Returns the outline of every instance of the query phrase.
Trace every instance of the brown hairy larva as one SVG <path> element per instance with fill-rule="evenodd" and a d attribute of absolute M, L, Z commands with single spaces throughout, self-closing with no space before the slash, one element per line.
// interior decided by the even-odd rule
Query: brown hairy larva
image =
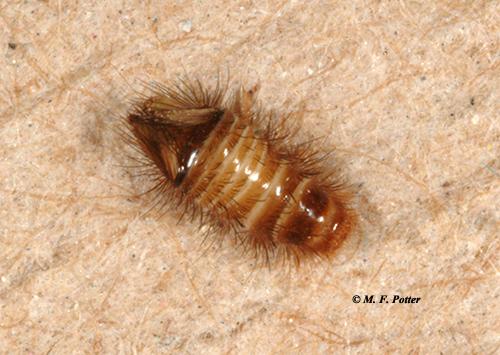
<path fill-rule="evenodd" d="M 350 191 L 338 176 L 338 169 L 329 167 L 311 143 L 295 143 L 285 121 L 288 116 L 262 111 L 255 101 L 255 87 L 251 90 L 240 89 L 230 94 L 219 83 L 213 88 L 205 87 L 200 80 L 180 79 L 170 85 L 149 84 L 150 95 L 143 95 L 135 101 L 131 110 L 124 118 L 126 139 L 140 154 L 139 159 L 156 181 L 152 188 L 163 203 L 175 207 L 181 218 L 189 215 L 193 221 L 199 219 L 201 226 L 208 226 L 207 231 L 221 237 L 230 236 L 259 259 L 268 263 L 274 260 L 291 260 L 299 265 L 303 258 L 332 256 L 352 232 L 356 218 L 350 206 Z"/>

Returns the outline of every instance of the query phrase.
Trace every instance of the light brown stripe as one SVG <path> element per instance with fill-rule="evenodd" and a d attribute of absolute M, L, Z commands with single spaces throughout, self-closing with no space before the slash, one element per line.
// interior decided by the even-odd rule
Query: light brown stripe
<path fill-rule="evenodd" d="M 293 214 L 299 206 L 300 200 L 303 193 L 310 179 L 304 179 L 298 184 L 294 190 L 289 196 L 288 203 L 282 211 L 279 217 L 275 224 L 280 228 L 286 226 L 289 218 L 293 216 Z"/>
<path fill-rule="evenodd" d="M 221 197 L 220 195 L 224 189 L 231 185 L 231 182 L 226 182 L 231 180 L 232 176 L 239 173 L 234 170 L 236 168 L 242 169 L 242 162 L 250 148 L 248 143 L 254 139 L 249 134 L 251 127 L 246 127 L 241 133 L 236 144 L 223 159 L 220 166 L 216 168 L 215 174 L 208 184 L 206 189 L 200 193 L 198 200 L 201 206 L 205 206 L 205 204 L 210 204 L 210 206 L 215 206 L 217 202 Z"/>
<path fill-rule="evenodd" d="M 258 219 L 265 213 L 266 207 L 274 197 L 276 190 L 277 186 L 280 186 L 285 177 L 288 172 L 288 167 L 285 165 L 280 165 L 270 181 L 261 183 L 268 185 L 264 192 L 261 196 L 260 201 L 255 204 L 248 214 L 245 223 L 249 228 L 257 223 L 258 223 Z"/>
<path fill-rule="evenodd" d="M 201 165 L 199 162 L 196 167 L 197 169 L 202 169 L 202 173 L 197 176 L 193 184 L 188 189 L 186 199 L 192 199 L 197 198 L 206 188 L 217 173 L 213 171 L 217 168 L 217 165 L 222 163 L 225 157 L 224 152 L 225 149 L 232 150 L 237 141 L 233 132 L 236 128 L 240 120 L 235 119 L 227 131 L 228 133 L 220 143 L 213 142 L 216 146 L 215 150 L 209 149 L 210 146 L 203 147 L 200 151 L 203 156 L 200 156 Z M 235 142 L 231 142 L 234 138 Z"/>
<path fill-rule="evenodd" d="M 258 143 L 256 139 L 249 137 L 247 138 L 242 138 L 246 143 L 241 144 L 247 144 L 252 142 L 252 147 L 244 146 L 244 145 L 238 149 L 239 165 L 238 171 L 233 171 L 229 166 L 227 177 L 228 181 L 223 188 L 212 202 L 212 205 L 216 205 L 220 201 L 223 203 L 228 204 L 231 199 L 237 194 L 240 189 L 244 187 L 247 182 L 245 171 L 251 163 L 256 147 Z M 226 177 L 221 176 L 221 180 Z"/>

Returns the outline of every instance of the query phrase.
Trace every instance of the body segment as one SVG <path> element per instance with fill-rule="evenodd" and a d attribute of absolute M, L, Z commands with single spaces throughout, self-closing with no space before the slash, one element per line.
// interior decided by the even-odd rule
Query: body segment
<path fill-rule="evenodd" d="M 258 255 L 264 255 L 267 261 L 274 254 L 293 258 L 298 263 L 302 257 L 312 255 L 329 256 L 340 246 L 353 227 L 354 215 L 348 206 L 348 192 L 331 178 L 331 174 L 315 156 L 309 147 L 287 147 L 285 139 L 276 139 L 277 135 L 270 126 L 264 124 L 263 114 L 252 109 L 253 100 L 251 92 L 241 90 L 232 102 L 224 104 L 220 91 L 211 94 L 200 85 L 183 84 L 182 90 L 162 89 L 154 96 L 137 106 L 135 111 L 126 118 L 133 139 L 145 156 L 160 173 L 160 188 L 175 197 L 185 210 L 202 217 L 203 222 L 219 230 L 219 234 L 233 234 Z"/>

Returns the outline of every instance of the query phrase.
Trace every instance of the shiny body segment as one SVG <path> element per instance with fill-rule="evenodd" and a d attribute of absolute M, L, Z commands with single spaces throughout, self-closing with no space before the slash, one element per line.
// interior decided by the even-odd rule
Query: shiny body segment
<path fill-rule="evenodd" d="M 223 234 L 232 234 L 255 252 L 256 256 L 264 255 L 267 262 L 274 255 L 292 257 L 299 264 L 302 257 L 311 255 L 328 256 L 339 248 L 354 226 L 354 214 L 348 205 L 349 194 L 342 185 L 332 180 L 331 175 L 316 156 L 310 152 L 311 148 L 289 149 L 284 139 L 279 139 L 269 126 L 264 127 L 261 113 L 253 111 L 253 92 L 241 90 L 230 104 L 223 104 L 220 92 L 211 95 L 200 86 L 185 85 L 184 90 L 177 91 L 164 88 L 137 108 L 127 119 L 130 135 L 148 160 L 161 172 L 160 187 L 175 196 L 183 207 L 194 215 L 200 215 L 205 222 Z"/>

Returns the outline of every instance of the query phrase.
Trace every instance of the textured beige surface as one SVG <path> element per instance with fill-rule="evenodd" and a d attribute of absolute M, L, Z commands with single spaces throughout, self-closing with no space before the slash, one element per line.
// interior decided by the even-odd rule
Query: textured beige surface
<path fill-rule="evenodd" d="M 140 1 L 6 1 L 0 2 L 0 348 L 3 353 L 160 353 L 164 352 L 213 353 L 329 353 L 333 350 L 349 353 L 496 353 L 500 347 L 498 254 L 500 184 L 499 1 Z M 304 101 L 307 109 L 302 124 L 311 135 L 329 134 L 327 144 L 335 148 L 353 184 L 360 186 L 356 201 L 362 228 L 357 249 L 342 254 L 332 263 L 295 271 L 277 267 L 270 271 L 257 269 L 229 245 L 200 247 L 201 234 L 190 223 L 177 226 L 171 214 L 160 218 L 144 213 L 150 206 L 148 199 L 133 196 L 145 187 L 120 165 L 126 164 L 112 130 L 114 113 L 124 109 L 122 98 L 140 79 L 166 81 L 185 71 L 212 78 L 217 69 L 228 70 L 233 78 L 249 84 L 261 81 L 260 99 L 270 108 L 294 110 Z M 418 304 L 353 304 L 354 295 L 380 294 L 422 297 Z"/>

